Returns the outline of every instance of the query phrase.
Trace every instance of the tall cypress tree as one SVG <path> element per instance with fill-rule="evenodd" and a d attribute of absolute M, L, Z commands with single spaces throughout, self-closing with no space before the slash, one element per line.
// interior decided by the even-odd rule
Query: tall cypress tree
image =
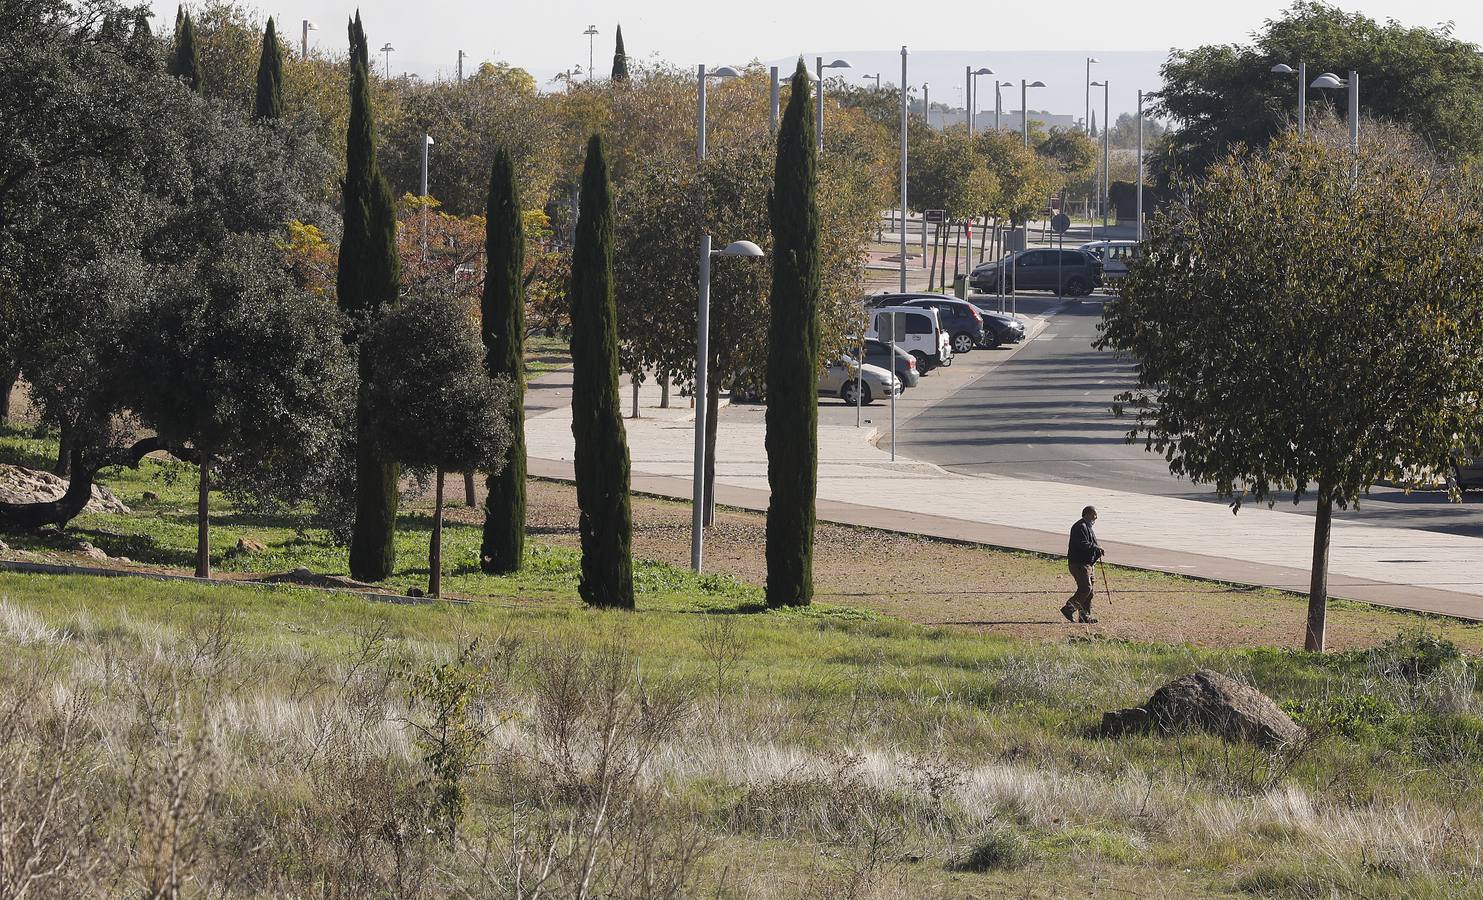
<path fill-rule="evenodd" d="M 817 369 L 820 345 L 818 312 L 820 299 L 819 219 L 816 201 L 816 148 L 811 95 L 805 66 L 801 59 L 792 80 L 790 99 L 779 128 L 774 185 L 769 200 L 774 249 L 767 376 L 766 445 L 771 495 L 767 520 L 766 555 L 766 597 L 769 607 L 810 604 L 812 597 L 812 553 L 815 529 L 817 473 Z"/>
<path fill-rule="evenodd" d="M 602 607 L 634 608 L 631 549 L 630 463 L 619 399 L 616 312 L 612 280 L 613 256 L 613 214 L 608 168 L 600 135 L 589 139 L 580 192 L 579 215 L 575 233 L 569 294 L 572 327 L 571 348 L 573 361 L 572 426 L 575 442 L 574 465 L 577 487 L 582 560 L 579 593 L 586 604 Z"/>
<path fill-rule="evenodd" d="M 628 64 L 620 24 L 616 29 L 616 36 L 615 51 L 611 76 L 611 80 L 616 82 L 629 80 Z"/>
<path fill-rule="evenodd" d="M 265 28 L 258 71 L 254 112 L 256 118 L 279 119 L 282 114 L 282 85 L 281 52 L 278 42 L 273 18 L 269 16 Z"/>
<path fill-rule="evenodd" d="M 481 569 L 494 575 L 517 571 L 522 561 L 526 514 L 526 457 L 524 435 L 524 292 L 523 288 L 524 242 L 521 212 L 512 159 L 506 147 L 498 149 L 491 174 L 486 220 L 486 248 L 487 270 L 481 309 L 481 328 L 491 376 L 508 378 L 514 389 L 507 415 L 512 441 L 504 469 L 487 479 L 488 491 L 481 551 Z"/>
<path fill-rule="evenodd" d="M 337 286 L 339 305 L 351 316 L 353 341 L 385 306 L 395 304 L 399 290 L 399 263 L 396 250 L 396 221 L 391 192 L 377 165 L 368 71 L 368 49 L 358 11 L 350 26 L 350 113 L 347 134 L 346 172 L 343 189 L 344 225 L 338 263 Z M 365 386 L 369 380 L 370 360 L 360 359 L 362 389 L 357 404 L 355 519 L 350 551 L 351 576 L 364 581 L 380 581 L 390 576 L 395 568 L 395 530 L 399 491 L 400 466 L 383 455 L 373 439 L 372 411 Z"/>
<path fill-rule="evenodd" d="M 191 90 L 200 90 L 200 67 L 199 54 L 195 39 L 193 22 L 188 12 L 180 6 L 177 13 L 175 44 L 167 64 L 167 73 L 184 81 Z"/>

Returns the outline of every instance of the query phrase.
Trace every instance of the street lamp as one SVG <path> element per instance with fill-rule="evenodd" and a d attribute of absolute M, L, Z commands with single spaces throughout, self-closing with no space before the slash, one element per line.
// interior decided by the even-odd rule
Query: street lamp
<path fill-rule="evenodd" d="M 930 92 L 929 90 L 930 84 L 925 81 L 922 87 L 923 91 L 924 109 L 924 121 L 930 128 Z"/>
<path fill-rule="evenodd" d="M 308 56 L 308 32 L 312 30 L 318 30 L 317 25 L 308 19 L 303 19 L 302 24 L 301 51 L 301 59 L 307 60 Z"/>
<path fill-rule="evenodd" d="M 706 65 L 702 64 L 698 66 L 698 114 L 697 145 L 698 159 L 702 160 L 706 159 L 706 97 L 707 79 L 713 78 L 718 79 L 736 77 L 740 74 L 735 68 L 728 66 L 721 66 L 713 72 L 707 72 Z"/>
<path fill-rule="evenodd" d="M 1298 79 L 1298 114 L 1299 134 L 1303 135 L 1306 131 L 1306 62 L 1301 60 L 1297 71 Z M 1283 75 L 1290 75 L 1295 72 L 1289 65 L 1278 63 L 1270 68 L 1271 73 Z"/>
<path fill-rule="evenodd" d="M 463 85 L 463 62 L 467 54 L 461 48 L 457 52 L 457 80 L 459 85 Z"/>
<path fill-rule="evenodd" d="M 843 59 L 835 59 L 826 65 L 820 55 L 816 60 L 817 75 L 816 94 L 817 107 L 816 112 L 816 150 L 823 151 L 824 98 L 824 79 L 823 68 L 851 68 L 851 64 Z"/>
<path fill-rule="evenodd" d="M 588 81 L 592 81 L 592 72 L 594 68 L 594 57 L 593 42 L 595 37 L 599 32 L 594 25 L 590 24 L 588 28 L 582 33 L 589 37 L 589 56 Z"/>
<path fill-rule="evenodd" d="M 1143 234 L 1143 215 L 1144 155 L 1143 133 L 1144 105 L 1144 92 L 1140 89 L 1137 93 L 1137 180 L 1136 203 L 1136 228 L 1135 237 L 1137 241 L 1141 242 Z"/>
<path fill-rule="evenodd" d="M 1312 82 L 1311 87 L 1318 89 L 1331 89 L 1348 88 L 1348 112 L 1351 148 L 1357 155 L 1359 147 L 1359 71 L 1350 70 L 1348 79 L 1342 79 L 1333 73 L 1324 73 Z"/>
<path fill-rule="evenodd" d="M 1086 60 L 1086 77 L 1085 106 L 1085 113 L 1083 122 L 1084 132 L 1090 135 L 1090 90 L 1092 85 L 1090 73 L 1090 66 L 1093 64 L 1100 64 L 1100 59 L 1089 57 Z"/>
<path fill-rule="evenodd" d="M 384 55 L 385 59 L 385 70 L 387 80 L 390 80 L 389 69 L 389 54 L 395 51 L 395 48 L 387 41 L 380 50 Z"/>
<path fill-rule="evenodd" d="M 977 97 L 977 77 L 981 75 L 993 75 L 993 71 L 985 66 L 972 71 L 970 67 L 966 67 L 968 90 L 969 95 L 967 121 L 967 133 L 971 137 L 973 133 L 978 106 Z"/>
<path fill-rule="evenodd" d="M 995 87 L 995 132 L 1001 131 L 1002 96 L 1001 87 L 1013 87 L 1013 83 L 1008 81 L 1000 82 L 996 80 Z"/>
<path fill-rule="evenodd" d="M 874 89 L 878 92 L 881 86 L 881 73 L 875 73 L 874 75 L 866 74 L 861 76 L 862 80 L 875 80 Z"/>
<path fill-rule="evenodd" d="M 1022 133 L 1024 146 L 1027 150 L 1029 146 L 1028 123 L 1027 88 L 1043 88 L 1047 86 L 1041 81 L 1028 82 L 1023 79 L 1020 81 L 1021 90 Z"/>
<path fill-rule="evenodd" d="M 701 573 L 703 554 L 703 518 L 707 504 L 704 490 L 705 482 L 705 453 L 708 346 L 710 274 L 712 256 L 764 257 L 764 252 L 754 242 L 743 240 L 732 242 L 720 251 L 712 250 L 712 236 L 706 233 L 701 239 L 698 316 L 697 329 L 697 355 L 695 381 L 694 461 L 692 495 L 692 568 L 697 573 Z"/>
<path fill-rule="evenodd" d="M 900 186 L 901 223 L 899 238 L 899 262 L 900 292 L 905 293 L 907 289 L 907 249 L 906 226 L 908 197 L 907 192 L 907 175 L 909 118 L 909 91 L 907 85 L 907 66 L 908 48 L 904 44 L 901 49 L 901 59 L 902 75 L 900 83 L 901 87 L 900 156 Z M 923 237 L 925 241 L 925 223 L 923 229 Z M 894 370 L 894 348 L 893 350 L 893 372 Z"/>
<path fill-rule="evenodd" d="M 422 221 L 422 255 L 424 262 L 427 257 L 429 178 L 429 149 L 435 142 L 429 134 L 424 134 L 421 156 L 421 175 Z"/>
<path fill-rule="evenodd" d="M 1103 170 L 1102 198 L 1103 237 L 1105 241 L 1108 237 L 1108 209 L 1110 205 L 1109 139 L 1110 125 L 1109 117 L 1110 99 L 1110 87 L 1108 81 L 1092 82 L 1091 87 L 1102 87 L 1104 94 L 1103 148 Z"/>

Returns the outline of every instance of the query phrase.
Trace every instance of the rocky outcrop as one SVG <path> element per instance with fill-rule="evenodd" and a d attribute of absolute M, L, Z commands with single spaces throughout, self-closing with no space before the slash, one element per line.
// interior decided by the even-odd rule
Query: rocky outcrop
<path fill-rule="evenodd" d="M 13 503 L 33 503 L 53 501 L 63 496 L 67 489 L 68 481 L 51 473 L 9 464 L 0 464 L 0 502 Z M 91 497 L 84 508 L 86 512 L 129 513 L 130 509 L 106 488 L 94 483 Z"/>
<path fill-rule="evenodd" d="M 1114 737 L 1127 733 L 1166 732 L 1193 729 L 1208 731 L 1231 741 L 1249 741 L 1269 748 L 1299 741 L 1304 731 L 1265 694 L 1251 686 L 1211 670 L 1199 670 L 1160 687 L 1144 706 L 1105 712 L 1098 732 L 1101 736 Z"/>

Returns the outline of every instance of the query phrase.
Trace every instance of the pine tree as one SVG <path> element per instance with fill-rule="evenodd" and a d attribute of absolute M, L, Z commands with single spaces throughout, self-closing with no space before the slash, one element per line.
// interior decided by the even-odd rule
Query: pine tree
<path fill-rule="evenodd" d="M 508 407 L 507 420 L 512 440 L 504 468 L 487 479 L 488 491 L 481 552 L 481 569 L 495 575 L 517 571 L 522 561 L 526 514 L 526 459 L 524 437 L 524 292 L 523 288 L 524 236 L 512 157 L 505 147 L 500 148 L 493 163 L 486 216 L 486 277 L 481 309 L 482 331 L 491 376 L 507 378 L 513 387 L 514 400 Z"/>
<path fill-rule="evenodd" d="M 339 305 L 352 317 L 352 340 L 376 318 L 381 309 L 396 302 L 399 290 L 399 266 L 396 244 L 396 221 L 391 192 L 377 165 L 368 71 L 368 49 L 359 13 L 349 26 L 351 87 L 345 175 L 343 191 L 344 225 L 338 263 L 337 286 Z M 374 441 L 373 415 L 365 388 L 371 361 L 360 359 L 362 386 L 357 411 L 355 502 L 356 511 L 350 551 L 351 576 L 364 581 L 380 581 L 390 576 L 395 568 L 395 530 L 399 492 L 400 466 L 387 460 Z"/>
<path fill-rule="evenodd" d="M 615 51 L 611 76 L 611 80 L 615 82 L 625 82 L 629 80 L 628 64 L 620 24 L 616 30 Z"/>
<path fill-rule="evenodd" d="M 601 137 L 594 135 L 589 141 L 580 190 L 579 215 L 575 233 L 569 293 L 572 328 L 571 347 L 573 362 L 572 425 L 575 442 L 574 467 L 577 487 L 582 560 L 579 593 L 589 606 L 633 608 L 629 458 L 619 399 L 616 312 L 612 281 L 613 257 L 613 212 L 608 170 Z"/>
<path fill-rule="evenodd" d="M 157 69 L 159 64 L 156 45 L 149 23 L 149 12 L 147 7 L 140 7 L 136 12 L 127 55 L 128 61 L 139 66 Z"/>
<path fill-rule="evenodd" d="M 264 31 L 262 49 L 257 76 L 257 86 L 254 112 L 255 118 L 279 119 L 282 114 L 282 85 L 281 52 L 278 42 L 273 18 L 269 17 Z"/>
<path fill-rule="evenodd" d="M 767 564 L 766 597 L 769 606 L 807 605 L 812 599 L 812 566 L 817 478 L 817 371 L 820 344 L 818 311 L 820 299 L 819 220 L 816 202 L 816 151 L 812 103 L 806 68 L 801 59 L 792 80 L 790 100 L 779 127 L 774 186 L 769 199 L 774 250 L 770 311 L 767 378 L 766 443 L 771 494 L 767 522 L 766 557 Z"/>
<path fill-rule="evenodd" d="M 195 39 L 193 22 L 189 13 L 178 6 L 175 39 L 175 44 L 167 64 L 167 74 L 183 80 L 192 91 L 200 89 L 200 65 L 199 54 Z"/>

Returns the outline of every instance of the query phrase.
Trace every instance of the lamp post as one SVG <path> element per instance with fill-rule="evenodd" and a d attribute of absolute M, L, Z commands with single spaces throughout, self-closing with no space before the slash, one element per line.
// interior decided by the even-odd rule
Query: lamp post
<path fill-rule="evenodd" d="M 862 75 L 862 80 L 875 80 L 874 89 L 878 92 L 881 87 L 881 73 L 876 73 L 874 74 L 868 74 Z"/>
<path fill-rule="evenodd" d="M 706 463 L 706 403 L 708 356 L 709 301 L 711 260 L 713 256 L 734 256 L 758 258 L 765 254 L 754 242 L 744 240 L 733 242 L 720 251 L 713 251 L 711 234 L 703 234 L 700 244 L 700 265 L 695 386 L 694 461 L 692 495 L 692 539 L 691 543 L 692 569 L 697 573 L 702 572 L 703 554 L 703 518 L 707 504 L 704 490 Z"/>
<path fill-rule="evenodd" d="M 924 82 L 923 87 L 924 109 L 924 121 L 930 128 L 930 83 Z"/>
<path fill-rule="evenodd" d="M 1350 70 L 1348 79 L 1342 79 L 1332 73 L 1324 73 L 1312 82 L 1311 87 L 1318 89 L 1331 89 L 1348 88 L 1348 111 L 1349 127 L 1352 151 L 1357 155 L 1359 148 L 1359 71 Z"/>
<path fill-rule="evenodd" d="M 1090 134 L 1090 92 L 1092 85 L 1090 70 L 1090 65 L 1100 63 L 1100 59 L 1089 57 L 1086 60 L 1086 69 L 1085 112 L 1083 122 L 1084 133 Z"/>
<path fill-rule="evenodd" d="M 1110 205 L 1109 140 L 1110 123 L 1108 122 L 1110 105 L 1110 88 L 1109 81 L 1092 82 L 1091 87 L 1102 87 L 1104 94 L 1104 117 L 1102 133 L 1103 145 L 1101 208 L 1103 223 L 1103 240 L 1108 239 L 1108 209 Z"/>
<path fill-rule="evenodd" d="M 1306 62 L 1301 60 L 1297 71 L 1298 81 L 1298 117 L 1299 135 L 1306 134 Z M 1289 75 L 1295 73 L 1291 67 L 1281 62 L 1269 68 L 1271 73 L 1283 75 Z"/>
<path fill-rule="evenodd" d="M 589 24 L 588 28 L 582 33 L 589 37 L 589 52 L 588 81 L 592 81 L 592 74 L 594 67 L 594 41 L 595 37 L 599 32 L 595 25 Z"/>
<path fill-rule="evenodd" d="M 780 97 L 779 70 L 777 66 L 770 66 L 770 113 L 771 131 L 775 135 L 777 131 L 779 119 Z"/>
<path fill-rule="evenodd" d="M 740 74 L 735 68 L 728 66 L 721 66 L 713 72 L 707 72 L 706 65 L 702 64 L 698 66 L 697 152 L 698 158 L 703 161 L 706 157 L 706 99 L 707 79 L 712 78 L 719 79 L 736 77 Z"/>
<path fill-rule="evenodd" d="M 904 44 L 901 49 L 901 59 L 902 75 L 901 80 L 900 147 L 900 185 L 901 225 L 899 239 L 899 289 L 904 294 L 907 289 L 907 247 L 906 226 L 908 195 L 907 188 L 909 113 L 909 97 L 907 85 L 907 68 L 908 48 Z M 925 223 L 922 232 L 925 240 Z"/>
<path fill-rule="evenodd" d="M 385 76 L 388 80 L 390 79 L 389 70 L 389 54 L 395 51 L 395 48 L 387 41 L 380 50 L 384 55 L 385 61 Z"/>
<path fill-rule="evenodd" d="M 996 78 L 995 89 L 995 132 L 1001 131 L 1002 95 L 1001 87 L 1012 87 L 1013 83 L 1008 81 L 1000 82 Z"/>
<path fill-rule="evenodd" d="M 422 257 L 425 262 L 427 258 L 428 231 L 429 167 L 429 149 L 435 142 L 429 134 L 424 134 L 421 156 L 421 183 L 422 213 Z"/>
<path fill-rule="evenodd" d="M 990 75 L 994 74 L 992 70 L 986 67 L 981 67 L 970 72 L 969 89 L 968 133 L 971 138 L 975 127 L 978 108 L 977 93 L 977 77 L 981 75 Z"/>
<path fill-rule="evenodd" d="M 823 148 L 824 100 L 824 68 L 851 68 L 850 63 L 842 59 L 835 59 L 826 65 L 820 55 L 816 60 L 816 99 L 817 103 L 816 116 L 816 148 L 821 152 Z"/>
<path fill-rule="evenodd" d="M 460 48 L 457 52 L 457 81 L 459 85 L 462 85 L 464 80 L 463 71 L 463 62 L 467 54 Z"/>
<path fill-rule="evenodd" d="M 1027 150 L 1029 146 L 1028 125 L 1027 88 L 1042 88 L 1046 86 L 1043 82 L 1037 80 L 1033 82 L 1028 82 L 1022 78 L 1020 83 L 1021 89 L 1022 134 L 1024 146 Z"/>
<path fill-rule="evenodd" d="M 1143 144 L 1144 92 L 1140 89 L 1137 93 L 1137 112 L 1136 116 L 1137 130 L 1137 178 L 1136 201 L 1136 224 L 1135 239 L 1141 243 L 1143 233 L 1143 187 L 1144 183 Z"/>
<path fill-rule="evenodd" d="M 308 19 L 303 19 L 302 24 L 301 49 L 301 59 L 307 60 L 308 56 L 308 33 L 312 30 L 318 30 L 317 25 Z"/>

